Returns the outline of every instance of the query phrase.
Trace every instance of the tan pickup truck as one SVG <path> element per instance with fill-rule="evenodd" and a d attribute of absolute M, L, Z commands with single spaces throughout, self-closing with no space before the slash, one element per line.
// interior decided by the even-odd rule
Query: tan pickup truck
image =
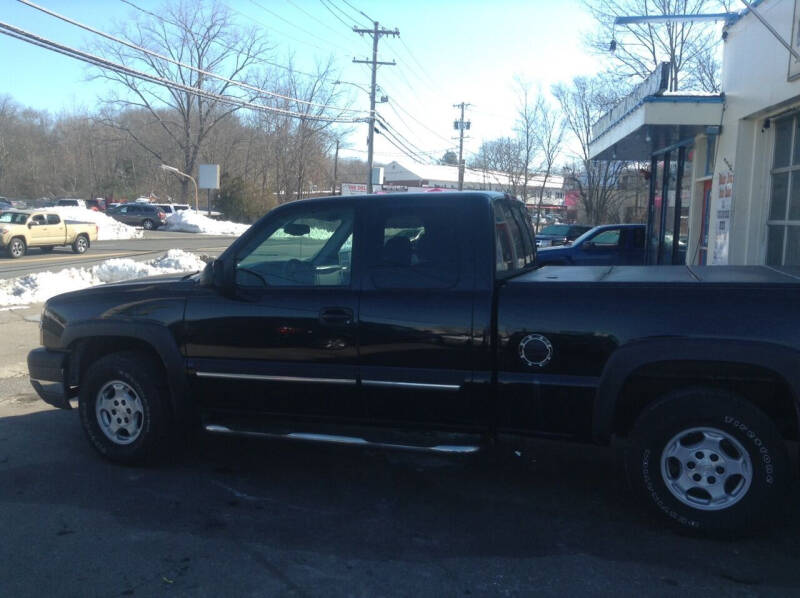
<path fill-rule="evenodd" d="M 0 249 L 4 249 L 9 257 L 14 258 L 22 257 L 30 247 L 39 247 L 43 252 L 51 251 L 54 247 L 71 245 L 73 252 L 81 254 L 86 252 L 92 241 L 97 240 L 98 226 L 93 223 L 64 220 L 59 214 L 39 211 L 32 212 L 24 211 L 5 211 L 0 214 Z"/>

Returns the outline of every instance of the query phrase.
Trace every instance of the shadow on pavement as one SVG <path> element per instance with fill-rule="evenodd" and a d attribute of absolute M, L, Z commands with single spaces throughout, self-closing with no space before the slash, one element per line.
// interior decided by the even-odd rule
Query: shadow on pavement
<path fill-rule="evenodd" d="M 659 525 L 638 507 L 624 485 L 613 452 L 592 447 L 537 443 L 523 458 L 497 453 L 475 457 L 444 457 L 307 444 L 203 437 L 189 453 L 157 468 L 125 468 L 105 462 L 88 446 L 79 427 L 77 412 L 47 411 L 0 419 L 0 525 L 16 551 L 2 559 L 5 565 L 53 548 L 65 535 L 76 539 L 69 563 L 87 558 L 79 538 L 112 552 L 116 543 L 167 533 L 176 559 L 205 547 L 207 560 L 233 549 L 268 568 L 280 587 L 300 589 L 303 583 L 282 578 L 308 559 L 309 579 L 354 576 L 365 576 L 364 562 L 388 575 L 381 564 L 401 562 L 404 570 L 432 576 L 431 583 L 456 583 L 475 588 L 498 571 L 522 584 L 555 576 L 568 584 L 581 575 L 628 583 L 640 577 L 651 580 L 650 589 L 665 593 L 681 588 L 768 588 L 783 591 L 800 586 L 798 515 L 789 510 L 786 526 L 754 539 L 724 542 L 682 537 Z M 369 595 L 375 587 L 368 578 L 358 585 Z M 49 568 L 62 566 L 56 561 L 44 564 Z M 400 593 L 389 585 L 384 593 Z M 791 501 L 797 505 L 797 487 Z"/>

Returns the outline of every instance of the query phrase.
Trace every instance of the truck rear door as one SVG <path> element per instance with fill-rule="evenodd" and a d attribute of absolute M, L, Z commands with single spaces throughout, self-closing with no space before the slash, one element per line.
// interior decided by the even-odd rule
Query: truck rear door
<path fill-rule="evenodd" d="M 374 199 L 365 205 L 364 228 L 359 260 L 364 266 L 360 299 L 359 348 L 361 380 L 368 417 L 372 420 L 398 423 L 471 425 L 479 422 L 478 410 L 469 397 L 474 351 L 473 341 L 474 259 L 475 244 L 470 238 L 473 220 L 468 202 L 445 197 L 407 198 L 395 196 Z"/>
<path fill-rule="evenodd" d="M 54 245 L 63 245 L 67 243 L 67 227 L 58 214 L 47 214 L 46 218 L 47 222 L 47 238 L 50 243 Z"/>

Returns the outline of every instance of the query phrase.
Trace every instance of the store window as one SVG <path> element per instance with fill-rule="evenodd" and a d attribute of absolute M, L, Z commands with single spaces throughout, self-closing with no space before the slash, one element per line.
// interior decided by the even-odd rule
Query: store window
<path fill-rule="evenodd" d="M 769 265 L 800 265 L 800 130 L 800 115 L 794 114 L 777 119 L 774 124 L 775 134 L 773 161 L 773 167 L 771 171 L 770 200 L 767 224 L 767 246 L 765 262 Z"/>

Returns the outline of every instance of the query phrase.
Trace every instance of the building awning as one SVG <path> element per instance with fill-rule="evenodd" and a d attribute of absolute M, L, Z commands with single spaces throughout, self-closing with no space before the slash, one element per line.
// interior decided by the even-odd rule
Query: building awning
<path fill-rule="evenodd" d="M 653 153 L 699 134 L 717 130 L 721 123 L 724 100 L 724 96 L 707 94 L 689 95 L 665 94 L 647 96 L 639 99 L 635 105 L 627 110 L 624 102 L 617 106 L 597 122 L 593 128 L 593 137 L 590 143 L 590 158 L 600 160 L 648 160 Z"/>

